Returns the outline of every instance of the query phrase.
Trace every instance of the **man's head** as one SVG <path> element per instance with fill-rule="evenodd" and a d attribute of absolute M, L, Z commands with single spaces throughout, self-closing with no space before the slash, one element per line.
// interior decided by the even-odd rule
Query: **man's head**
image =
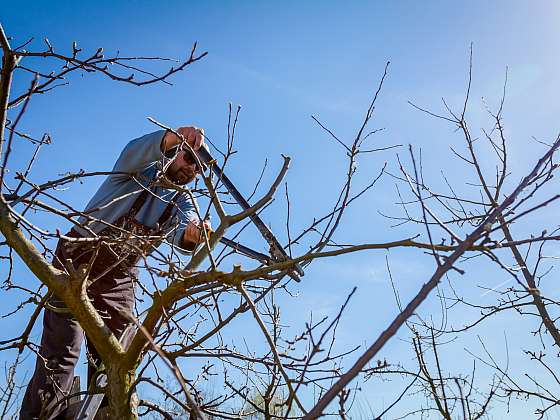
<path fill-rule="evenodd" d="M 190 151 L 180 148 L 179 150 L 173 149 L 169 155 L 174 158 L 168 166 L 165 173 L 168 178 L 175 183 L 180 185 L 184 185 L 192 182 L 201 171 L 198 167 L 194 157 Z"/>
<path fill-rule="evenodd" d="M 179 127 L 176 131 L 168 130 L 165 134 L 162 140 L 161 147 L 166 157 L 171 160 L 164 165 L 165 175 L 174 183 L 183 185 L 192 182 L 201 171 L 206 169 L 201 161 L 202 168 L 198 168 L 195 156 L 194 157 L 191 150 L 198 150 L 202 147 L 207 147 L 204 143 L 204 130 L 193 126 L 187 126 L 185 127 Z"/>

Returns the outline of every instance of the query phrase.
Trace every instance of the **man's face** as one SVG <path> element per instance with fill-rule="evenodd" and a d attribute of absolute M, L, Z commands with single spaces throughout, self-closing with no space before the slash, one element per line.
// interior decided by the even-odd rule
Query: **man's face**
<path fill-rule="evenodd" d="M 200 172 L 193 158 L 190 153 L 180 150 L 166 171 L 166 176 L 175 183 L 181 185 L 187 184 L 193 181 Z"/>

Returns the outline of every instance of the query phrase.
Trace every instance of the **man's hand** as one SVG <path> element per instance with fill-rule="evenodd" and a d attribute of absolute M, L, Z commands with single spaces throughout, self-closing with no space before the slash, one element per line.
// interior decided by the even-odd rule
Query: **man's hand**
<path fill-rule="evenodd" d="M 181 127 L 175 130 L 179 134 L 181 135 L 194 150 L 198 150 L 204 143 L 204 129 L 192 126 L 188 126 L 186 127 Z M 163 152 L 165 152 L 182 143 L 183 139 L 181 137 L 170 131 L 167 131 L 163 138 L 161 148 Z"/>
<path fill-rule="evenodd" d="M 192 221 L 187 225 L 184 231 L 183 238 L 183 248 L 188 250 L 192 250 L 200 243 L 204 242 L 204 234 L 202 228 L 206 231 L 208 235 L 212 232 L 210 221 L 206 220 L 202 223 L 202 227 L 200 221 L 196 222 Z"/>

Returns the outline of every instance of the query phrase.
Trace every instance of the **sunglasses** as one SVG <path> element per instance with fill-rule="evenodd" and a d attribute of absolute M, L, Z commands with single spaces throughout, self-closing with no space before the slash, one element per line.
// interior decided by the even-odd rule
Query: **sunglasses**
<path fill-rule="evenodd" d="M 186 163 L 190 165 L 197 164 L 197 161 L 191 150 L 185 146 L 177 146 L 165 152 L 165 157 L 169 159 L 174 158 L 179 150 L 184 150 L 184 159 Z M 199 157 L 199 161 L 202 168 L 202 171 L 206 171 L 207 165 Z"/>

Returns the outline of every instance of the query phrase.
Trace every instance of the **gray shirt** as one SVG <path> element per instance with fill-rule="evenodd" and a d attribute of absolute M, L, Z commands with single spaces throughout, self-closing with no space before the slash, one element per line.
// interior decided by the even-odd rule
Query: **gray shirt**
<path fill-rule="evenodd" d="M 150 182 L 156 179 L 163 160 L 163 156 L 160 147 L 165 130 L 160 130 L 135 139 L 128 143 L 121 153 L 114 166 L 113 173 L 107 177 L 89 202 L 84 210 L 90 217 L 81 216 L 77 221 L 82 225 L 86 225 L 97 234 L 107 225 L 103 222 L 112 223 L 120 217 L 127 213 L 141 192 L 147 188 L 150 192 L 146 200 L 137 213 L 135 219 L 146 226 L 154 227 L 171 199 L 176 194 L 176 190 L 155 186 L 149 186 Z M 185 194 L 178 194 L 171 218 L 162 228 L 170 243 L 176 246 L 183 254 L 188 252 L 180 248 L 185 227 L 191 221 L 198 221 L 194 205 L 189 197 Z M 82 228 L 74 227 L 82 235 L 88 235 L 87 231 Z"/>

